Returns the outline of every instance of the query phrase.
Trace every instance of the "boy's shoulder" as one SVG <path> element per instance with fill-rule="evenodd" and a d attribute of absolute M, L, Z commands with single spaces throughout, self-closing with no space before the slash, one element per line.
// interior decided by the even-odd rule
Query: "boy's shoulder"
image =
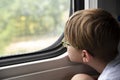
<path fill-rule="evenodd" d="M 118 55 L 114 60 L 109 63 L 108 64 L 103 71 L 98 79 L 99 80 L 120 80 L 120 75 L 119 77 L 120 71 L 120 54 L 118 54 Z"/>

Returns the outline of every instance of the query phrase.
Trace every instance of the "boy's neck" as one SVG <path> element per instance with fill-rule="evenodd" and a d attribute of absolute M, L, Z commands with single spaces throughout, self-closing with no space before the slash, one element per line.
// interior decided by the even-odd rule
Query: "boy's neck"
<path fill-rule="evenodd" d="M 94 62 L 92 62 L 89 64 L 88 65 L 92 67 L 97 71 L 100 73 L 102 73 L 104 69 L 108 63 L 102 62 L 98 60 L 94 60 Z"/>

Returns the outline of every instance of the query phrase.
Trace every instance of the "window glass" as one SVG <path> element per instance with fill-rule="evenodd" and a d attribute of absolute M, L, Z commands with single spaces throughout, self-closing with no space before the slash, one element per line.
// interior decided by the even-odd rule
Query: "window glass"
<path fill-rule="evenodd" d="M 46 48 L 51 45 L 59 38 L 62 33 L 63 32 L 65 23 L 69 15 L 69 0 L 0 0 L 0 57 L 10 55 L 20 54 L 32 52 L 40 50 Z"/>

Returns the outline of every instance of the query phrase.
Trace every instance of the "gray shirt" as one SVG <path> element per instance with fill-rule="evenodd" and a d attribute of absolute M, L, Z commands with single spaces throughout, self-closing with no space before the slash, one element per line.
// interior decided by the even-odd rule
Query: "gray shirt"
<path fill-rule="evenodd" d="M 98 79 L 99 80 L 120 80 L 120 53 L 114 60 L 109 63 L 108 64 L 103 71 Z"/>

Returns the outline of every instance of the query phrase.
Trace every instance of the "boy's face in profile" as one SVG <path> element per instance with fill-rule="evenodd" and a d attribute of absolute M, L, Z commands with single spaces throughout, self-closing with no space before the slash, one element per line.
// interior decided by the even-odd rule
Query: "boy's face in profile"
<path fill-rule="evenodd" d="M 81 51 L 76 49 L 71 46 L 68 46 L 67 49 L 68 55 L 70 59 L 72 62 L 76 62 L 81 63 L 82 62 L 82 58 Z"/>

